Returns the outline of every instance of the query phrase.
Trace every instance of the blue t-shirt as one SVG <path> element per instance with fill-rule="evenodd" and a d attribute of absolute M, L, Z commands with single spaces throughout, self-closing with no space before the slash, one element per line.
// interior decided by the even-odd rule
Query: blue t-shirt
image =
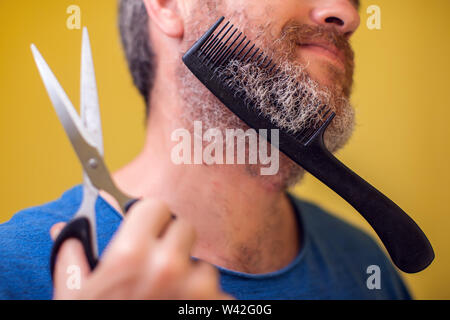
<path fill-rule="evenodd" d="M 295 260 L 282 269 L 275 272 L 255 275 L 227 270 L 219 267 L 221 285 L 224 291 L 239 299 L 409 299 L 410 295 L 399 275 L 379 247 L 368 235 L 331 215 L 315 205 L 289 195 L 296 211 L 299 225 L 302 231 L 301 249 Z M 82 200 L 82 187 L 78 185 L 64 193 L 60 199 L 44 205 L 23 210 L 14 215 L 8 222 L 0 225 L 0 299 L 52 299 L 52 285 L 49 269 L 49 258 L 52 242 L 49 233 L 50 227 L 57 222 L 69 220 L 77 210 Z M 99 196 L 96 204 L 99 251 L 102 252 L 121 222 L 121 215 Z M 378 266 L 381 288 L 368 289 L 367 282 L 375 283 L 368 277 L 375 276 L 372 272 L 367 273 L 367 268 L 372 265 Z"/>

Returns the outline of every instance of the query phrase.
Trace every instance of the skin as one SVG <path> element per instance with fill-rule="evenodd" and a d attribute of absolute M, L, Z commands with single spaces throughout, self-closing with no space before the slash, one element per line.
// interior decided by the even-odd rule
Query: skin
<path fill-rule="evenodd" d="M 176 82 L 181 53 L 192 39 L 186 27 L 188 19 L 197 11 L 196 0 L 144 0 L 150 18 L 149 31 L 157 61 L 156 81 L 152 91 L 146 138 L 142 152 L 131 162 L 112 176 L 118 186 L 132 196 L 147 199 L 132 209 L 102 257 L 100 265 L 93 273 L 89 273 L 80 244 L 74 240 L 65 243 L 58 258 L 55 291 L 55 298 L 74 298 L 89 299 L 112 298 L 120 299 L 173 298 L 197 299 L 208 298 L 217 299 L 230 298 L 219 290 L 217 272 L 205 263 L 193 264 L 189 259 L 190 255 L 212 264 L 238 271 L 256 274 L 276 271 L 288 265 L 300 251 L 300 234 L 293 209 L 277 176 L 264 180 L 250 176 L 243 166 L 231 165 L 214 166 L 196 165 L 175 166 L 170 159 L 171 150 L 176 143 L 171 140 L 171 133 L 184 125 L 181 119 L 185 102 L 180 98 Z M 294 19 L 302 24 L 323 25 L 334 29 L 349 39 L 360 24 L 356 3 L 350 0 L 224 0 L 217 10 L 224 15 L 234 13 L 238 7 L 253 24 L 264 25 L 270 12 L 272 33 L 277 36 L 287 21 Z M 343 68 L 342 62 L 330 52 L 314 46 L 299 46 L 296 52 L 297 61 L 307 65 L 307 71 L 313 79 L 324 85 L 334 85 L 336 71 Z M 81 290 L 74 292 L 65 287 L 66 267 L 71 264 L 81 265 L 83 277 Z M 57 224 L 50 230 L 53 238 L 63 225 Z M 118 209 L 113 198 L 102 192 L 103 197 Z M 178 218 L 175 222 L 170 221 L 169 212 L 174 212 Z"/>

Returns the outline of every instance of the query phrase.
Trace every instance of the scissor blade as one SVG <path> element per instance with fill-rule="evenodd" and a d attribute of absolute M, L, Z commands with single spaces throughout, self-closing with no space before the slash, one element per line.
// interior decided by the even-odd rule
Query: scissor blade
<path fill-rule="evenodd" d="M 84 171 L 88 176 L 93 185 L 98 189 L 106 191 L 115 198 L 124 212 L 127 204 L 133 199 L 122 193 L 115 185 L 101 155 L 95 145 L 94 139 L 92 139 L 90 135 L 84 128 L 78 115 L 69 99 L 45 61 L 35 46 L 31 45 L 32 52 L 42 79 L 58 116 L 62 124 L 83 167 Z"/>
<path fill-rule="evenodd" d="M 99 193 L 97 188 L 94 187 L 90 181 L 86 173 L 83 173 L 84 182 L 83 183 L 83 196 L 81 205 L 76 214 L 74 218 L 83 217 L 87 218 L 90 223 L 90 230 L 92 242 L 91 242 L 93 254 L 95 258 L 98 257 L 97 230 L 96 232 L 96 212 L 95 207 L 97 198 Z"/>
<path fill-rule="evenodd" d="M 82 148 L 84 142 L 95 148 L 95 144 L 92 138 L 85 130 L 76 111 L 67 95 L 61 86 L 42 56 L 36 47 L 32 43 L 31 47 L 34 58 L 44 84 L 58 116 L 63 125 L 64 128 L 75 149 L 78 153 L 80 148 Z"/>
<path fill-rule="evenodd" d="M 82 51 L 81 70 L 81 116 L 84 127 L 89 131 L 100 154 L 103 156 L 103 144 L 100 113 L 96 81 L 93 62 L 92 54 L 88 32 L 86 26 L 83 29 Z"/>
<path fill-rule="evenodd" d="M 80 98 L 81 104 L 81 117 L 83 125 L 91 135 L 100 154 L 103 155 L 103 146 L 101 124 L 97 90 L 93 62 L 88 32 L 86 27 L 83 27 L 81 63 L 81 94 Z M 81 208 L 78 212 L 88 218 L 91 224 L 91 238 L 96 240 L 92 242 L 94 256 L 98 257 L 98 247 L 97 242 L 95 206 L 96 200 L 99 194 L 98 189 L 93 186 L 87 174 L 83 171 L 83 200 Z"/>

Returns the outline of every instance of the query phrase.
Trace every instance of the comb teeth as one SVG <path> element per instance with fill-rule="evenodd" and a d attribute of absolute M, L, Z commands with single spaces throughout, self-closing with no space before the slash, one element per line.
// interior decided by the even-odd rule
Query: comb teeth
<path fill-rule="evenodd" d="M 203 41 L 198 47 L 196 53 L 203 63 L 214 70 L 227 65 L 231 61 L 238 60 L 247 64 L 250 63 L 256 63 L 257 66 L 270 72 L 274 70 L 276 65 L 273 62 L 264 52 L 249 40 L 247 40 L 247 37 L 236 27 L 228 21 L 225 24 L 223 17 L 205 34 Z M 220 30 L 216 34 L 214 32 L 221 26 Z"/>
<path fill-rule="evenodd" d="M 221 97 L 226 100 L 233 98 L 238 98 L 242 100 L 237 103 L 235 99 L 230 103 L 221 101 L 230 108 L 235 107 L 239 109 L 230 109 L 234 112 L 241 115 L 244 111 L 238 106 L 242 104 L 246 105 L 256 103 L 242 90 L 237 90 L 232 76 L 228 76 L 220 73 L 220 68 L 228 65 L 230 61 L 235 60 L 243 64 L 253 63 L 262 70 L 266 70 L 270 75 L 277 74 L 281 72 L 280 68 L 259 48 L 253 43 L 236 27 L 222 17 L 203 35 L 185 55 L 182 59 L 191 70 L 217 97 Z M 335 115 L 326 104 L 318 106 L 318 114 L 319 118 L 316 123 L 308 123 L 303 129 L 298 132 L 291 132 L 291 137 L 295 139 L 297 143 L 307 144 L 323 125 L 332 120 Z M 248 120 L 257 125 L 249 126 L 268 128 L 272 125 L 269 119 L 264 119 L 264 125 L 260 126 L 261 122 L 255 120 L 253 116 L 247 115 L 243 119 L 248 125 Z"/>
<path fill-rule="evenodd" d="M 308 126 L 304 128 L 299 132 L 295 134 L 295 138 L 301 143 L 305 143 L 315 134 L 319 127 L 331 117 L 334 116 L 334 112 L 332 112 L 330 108 L 326 105 L 322 105 L 319 109 L 318 112 L 320 119 L 317 124 L 312 126 Z"/>

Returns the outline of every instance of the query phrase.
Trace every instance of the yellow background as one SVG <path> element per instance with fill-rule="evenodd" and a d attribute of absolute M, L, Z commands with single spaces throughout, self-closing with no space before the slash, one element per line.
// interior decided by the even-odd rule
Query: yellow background
<path fill-rule="evenodd" d="M 415 275 L 404 275 L 415 297 L 425 299 L 450 299 L 450 218 L 448 206 L 450 173 L 449 165 L 450 71 L 450 0 L 376 0 L 362 2 L 361 10 L 362 24 L 353 41 L 356 57 L 355 93 L 353 98 L 358 122 L 355 133 L 350 142 L 338 155 L 340 159 L 390 197 L 415 219 L 429 237 L 436 251 L 436 259 L 426 271 Z M 81 182 L 81 169 L 47 96 L 33 61 L 29 46 L 34 41 L 52 68 L 75 105 L 79 105 L 79 70 L 81 31 L 66 29 L 66 8 L 75 3 L 81 7 L 81 25 L 89 27 L 97 76 L 102 114 L 106 161 L 112 171 L 129 162 L 140 151 L 144 136 L 144 106 L 131 81 L 119 42 L 116 18 L 116 0 L 86 1 L 44 0 L 2 1 L 0 3 L 0 182 L 0 222 L 5 221 L 20 209 L 45 203 L 60 196 L 63 191 Z M 304 197 L 313 200 L 351 222 L 371 232 L 366 223 L 348 204 L 309 175 L 304 184 L 295 190 Z M 366 9 L 371 3 L 381 7 L 382 29 L 370 31 L 366 26 L 367 14 Z"/>

